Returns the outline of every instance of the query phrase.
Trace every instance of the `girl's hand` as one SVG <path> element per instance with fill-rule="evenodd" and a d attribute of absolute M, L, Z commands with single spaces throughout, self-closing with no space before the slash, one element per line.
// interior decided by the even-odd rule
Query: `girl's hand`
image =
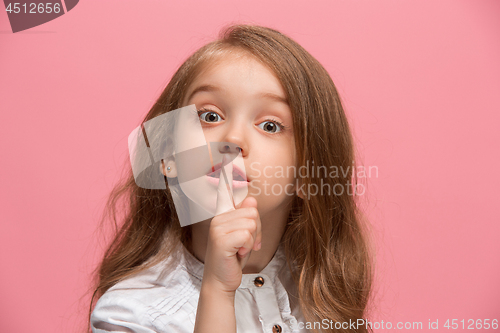
<path fill-rule="evenodd" d="M 214 288 L 233 295 L 241 283 L 243 269 L 249 257 L 252 250 L 259 251 L 261 238 L 261 223 L 255 198 L 247 197 L 242 203 L 240 208 L 235 209 L 232 200 L 232 192 L 225 182 L 225 178 L 221 169 L 218 190 L 216 215 L 211 221 L 205 258 L 203 278 L 203 284 L 210 285 L 210 289 Z M 232 162 L 224 166 L 225 156 L 222 165 L 225 171 L 228 184 L 232 184 Z"/>

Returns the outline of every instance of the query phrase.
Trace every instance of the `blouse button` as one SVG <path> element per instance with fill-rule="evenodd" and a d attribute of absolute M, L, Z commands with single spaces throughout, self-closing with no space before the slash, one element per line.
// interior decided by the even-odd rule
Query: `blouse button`
<path fill-rule="evenodd" d="M 281 333 L 282 331 L 282 329 L 280 325 L 276 324 L 275 324 L 272 329 L 272 332 L 275 333 Z"/>
<path fill-rule="evenodd" d="M 261 287 L 264 283 L 264 279 L 260 276 L 259 276 L 255 278 L 254 283 L 256 287 Z"/>

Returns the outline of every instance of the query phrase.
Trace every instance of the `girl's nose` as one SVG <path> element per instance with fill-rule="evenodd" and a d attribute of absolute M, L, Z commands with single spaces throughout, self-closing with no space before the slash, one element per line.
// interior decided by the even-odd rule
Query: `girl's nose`
<path fill-rule="evenodd" d="M 248 151 L 245 136 L 246 130 L 242 126 L 238 126 L 235 124 L 227 124 L 226 130 L 224 134 L 221 138 L 221 141 L 219 147 L 219 152 L 222 153 L 237 154 L 241 152 L 243 157 L 248 153 Z"/>
<path fill-rule="evenodd" d="M 220 142 L 219 145 L 219 152 L 222 154 L 237 154 L 242 151 L 241 146 L 240 148 L 237 144 L 230 142 Z"/>

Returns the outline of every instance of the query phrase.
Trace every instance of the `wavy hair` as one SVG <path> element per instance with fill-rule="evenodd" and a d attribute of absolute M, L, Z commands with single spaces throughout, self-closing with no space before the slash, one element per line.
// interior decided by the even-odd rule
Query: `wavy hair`
<path fill-rule="evenodd" d="M 239 24 L 228 26 L 222 30 L 218 39 L 200 48 L 181 65 L 144 119 L 143 123 L 163 113 L 180 108 L 188 87 L 202 70 L 219 59 L 226 52 L 240 52 L 253 56 L 269 67 L 279 79 L 286 93 L 293 119 L 298 167 L 305 166 L 308 160 L 318 166 L 334 167 L 344 170 L 335 177 L 310 177 L 301 179 L 304 188 L 314 187 L 336 189 L 350 186 L 355 190 L 358 178 L 354 169 L 355 151 L 352 134 L 337 90 L 329 74 L 319 62 L 295 41 L 276 30 L 260 26 Z M 372 258 L 363 215 L 357 204 L 357 196 L 351 191 L 342 191 L 342 194 L 316 195 L 302 199 L 295 196 L 282 240 L 288 263 L 299 294 L 301 308 L 307 322 L 320 322 L 325 319 L 340 323 L 365 319 L 368 301 L 371 295 L 372 275 Z M 191 239 L 191 227 L 181 228 L 175 210 L 170 190 L 154 190 L 141 188 L 136 185 L 132 172 L 128 170 L 128 176 L 113 189 L 106 204 L 106 211 L 114 221 L 116 233 L 95 273 L 95 286 L 90 304 L 89 319 L 96 302 L 108 289 L 118 282 L 165 259 L 179 243 L 188 244 Z M 119 224 L 116 209 L 121 198 L 128 202 L 124 216 Z M 352 332 L 347 328 L 313 329 L 314 332 Z M 363 326 L 355 332 L 366 332 L 371 329 Z"/>

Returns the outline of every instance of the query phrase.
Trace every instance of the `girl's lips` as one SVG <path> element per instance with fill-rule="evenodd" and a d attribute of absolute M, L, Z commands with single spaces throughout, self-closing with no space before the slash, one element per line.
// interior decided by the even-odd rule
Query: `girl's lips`
<path fill-rule="evenodd" d="M 249 183 L 246 181 L 239 181 L 233 180 L 232 186 L 233 190 L 234 190 L 247 187 Z M 217 188 L 219 184 L 219 178 L 211 177 L 207 175 L 206 177 L 208 182 Z"/>
<path fill-rule="evenodd" d="M 249 181 L 240 168 L 233 164 L 233 189 L 237 189 L 247 187 Z M 221 163 L 219 163 L 214 166 L 214 172 L 211 168 L 209 172 L 206 176 L 207 177 L 207 181 L 216 187 L 218 186 L 221 172 Z"/>
<path fill-rule="evenodd" d="M 233 181 L 247 182 L 251 181 L 248 178 L 240 168 L 234 164 L 233 165 Z M 217 163 L 219 164 L 214 165 L 213 170 L 211 168 L 206 175 L 209 177 L 218 179 L 220 175 L 220 172 L 222 163 Z"/>

